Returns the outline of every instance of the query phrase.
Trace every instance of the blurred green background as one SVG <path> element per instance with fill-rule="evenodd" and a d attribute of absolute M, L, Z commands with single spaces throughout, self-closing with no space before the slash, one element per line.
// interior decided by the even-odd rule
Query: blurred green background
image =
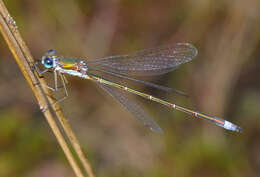
<path fill-rule="evenodd" d="M 204 121 L 194 119 L 190 116 L 138 98 L 136 99 L 153 119 L 162 127 L 165 133 L 161 136 L 150 131 L 143 126 L 111 98 L 91 82 L 69 77 L 69 98 L 61 104 L 64 111 L 71 125 L 77 134 L 97 176 L 108 177 L 162 176 L 167 177 L 229 177 L 260 176 L 260 111 L 259 107 L 260 93 L 260 84 L 259 80 L 260 66 L 260 0 L 219 1 L 201 0 L 166 0 L 162 1 L 154 0 L 46 0 L 42 1 L 26 0 L 5 0 L 6 5 L 17 24 L 19 29 L 34 57 L 38 59 L 49 49 L 54 48 L 63 56 L 85 57 L 89 60 L 110 55 L 124 54 L 138 50 L 178 42 L 190 42 L 198 48 L 199 54 L 192 62 L 184 65 L 174 72 L 156 78 L 153 82 L 185 91 L 190 95 L 188 99 L 146 88 L 142 89 L 155 95 L 196 110 L 222 117 L 241 126 L 245 130 L 242 134 L 230 132 Z M 0 177 L 41 177 L 45 176 L 60 177 L 75 176 L 42 114 L 30 89 L 15 62 L 5 42 L 1 36 L 0 46 Z"/>

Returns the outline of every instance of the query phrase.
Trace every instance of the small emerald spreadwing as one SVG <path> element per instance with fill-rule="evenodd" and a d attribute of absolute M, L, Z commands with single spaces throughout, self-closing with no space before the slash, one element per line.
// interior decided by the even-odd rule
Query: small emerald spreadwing
<path fill-rule="evenodd" d="M 242 128 L 226 120 L 199 112 L 191 110 L 182 106 L 172 103 L 146 93 L 138 91 L 135 89 L 127 87 L 122 84 L 113 81 L 96 73 L 115 77 L 148 86 L 164 91 L 174 93 L 185 96 L 188 96 L 181 91 L 170 88 L 145 81 L 132 78 L 135 76 L 152 76 L 161 75 L 177 69 L 180 65 L 188 62 L 197 56 L 198 51 L 191 43 L 177 43 L 175 44 L 149 49 L 139 51 L 126 55 L 111 56 L 103 58 L 87 61 L 59 56 L 55 50 L 50 50 L 41 58 L 41 63 L 45 69 L 42 71 L 37 70 L 37 63 L 35 66 L 38 73 L 42 74 L 48 71 L 52 71 L 54 74 L 54 87 L 46 86 L 53 91 L 57 91 L 59 88 L 57 82 L 57 77 L 60 77 L 63 87 L 65 90 L 65 96 L 57 101 L 58 102 L 64 100 L 68 95 L 66 87 L 67 80 L 64 75 L 66 74 L 90 80 L 95 82 L 104 90 L 113 97 L 125 108 L 147 127 L 153 131 L 162 134 L 163 130 L 146 114 L 142 108 L 129 98 L 126 96 L 125 92 L 131 93 L 166 106 L 170 108 L 175 109 L 193 116 L 194 117 L 207 120 L 219 126 L 231 131 L 242 132 Z"/>

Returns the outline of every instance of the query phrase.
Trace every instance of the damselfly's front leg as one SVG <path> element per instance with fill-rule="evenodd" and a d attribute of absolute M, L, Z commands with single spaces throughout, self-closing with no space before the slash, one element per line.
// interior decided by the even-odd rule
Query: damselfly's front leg
<path fill-rule="evenodd" d="M 40 77 L 44 77 L 41 75 L 43 74 L 49 71 L 49 72 L 53 72 L 54 76 L 54 87 L 53 87 L 49 85 L 42 84 L 42 86 L 47 88 L 54 92 L 56 92 L 61 89 L 64 88 L 64 93 L 65 95 L 63 97 L 59 98 L 54 98 L 57 100 L 51 105 L 57 104 L 57 103 L 62 101 L 66 99 L 68 96 L 68 92 L 66 86 L 68 83 L 67 79 L 66 78 L 63 74 L 56 70 L 55 69 L 51 71 L 50 69 L 46 69 L 41 71 L 38 67 L 36 62 L 35 64 L 34 62 L 34 66 L 33 66 L 36 71 Z M 58 86 L 58 77 L 59 75 L 61 82 L 62 86 Z M 47 110 L 48 108 L 48 106 L 47 106 L 41 110 L 43 111 L 43 112 Z M 58 76 L 57 75 L 58 72 Z"/>
<path fill-rule="evenodd" d="M 63 79 L 65 84 L 61 85 L 63 86 L 58 86 L 57 75 L 56 70 L 45 68 L 47 69 L 41 70 L 40 69 L 38 66 L 38 62 L 34 62 L 33 65 L 33 70 L 34 70 L 38 73 L 39 77 L 43 77 L 43 74 L 47 72 L 53 72 L 54 74 L 54 87 L 47 85 L 43 85 L 43 86 L 48 88 L 53 91 L 57 91 L 62 88 L 64 88 L 64 85 L 67 84 L 68 84 L 68 82 L 64 75 L 59 76 L 62 78 L 61 80 Z"/>
<path fill-rule="evenodd" d="M 48 86 L 50 85 L 45 85 L 45 86 L 54 92 L 58 91 L 59 88 L 63 88 L 62 87 L 58 87 L 57 75 L 57 71 L 55 69 L 53 73 L 54 75 L 54 87 Z"/>
<path fill-rule="evenodd" d="M 68 97 L 68 93 L 67 91 L 66 84 L 68 84 L 68 82 L 64 75 L 58 71 L 56 70 L 54 70 L 54 87 L 53 87 L 46 85 L 45 86 L 54 92 L 56 92 L 60 89 L 64 88 L 65 95 L 62 98 L 58 99 L 57 100 L 54 104 L 58 103 L 56 102 L 60 102 L 67 98 Z M 60 86 L 58 86 L 58 83 L 57 72 L 59 77 L 60 77 L 62 85 Z"/>
<path fill-rule="evenodd" d="M 56 101 L 50 105 L 54 105 L 58 103 L 63 101 L 64 100 L 68 97 L 68 92 L 66 86 L 67 83 L 68 85 L 68 82 L 65 76 L 59 72 L 58 72 L 59 71 L 54 70 L 54 87 L 51 87 L 47 85 L 42 85 L 48 88 L 54 92 L 58 91 L 59 89 L 64 88 L 64 94 L 66 94 L 62 97 L 58 99 L 56 98 L 55 97 Z M 62 86 L 58 87 L 58 86 L 57 71 L 62 83 Z M 49 106 L 47 106 L 41 110 L 43 111 L 43 112 L 47 110 Z"/>
<path fill-rule="evenodd" d="M 38 66 L 38 61 L 34 62 L 29 62 L 30 66 L 32 70 L 32 71 L 36 71 L 39 77 L 42 78 L 44 73 L 49 71 L 49 69 L 45 69 L 41 71 L 39 67 Z M 34 86 L 39 85 L 40 85 L 40 82 L 36 82 L 38 83 L 33 83 L 33 85 L 36 85 Z"/>
<path fill-rule="evenodd" d="M 39 77 L 42 77 L 42 73 L 43 74 L 49 71 L 49 69 L 47 69 L 47 68 L 41 71 L 38 66 L 38 61 L 37 61 L 33 63 L 32 69 L 36 71 L 38 73 Z"/>

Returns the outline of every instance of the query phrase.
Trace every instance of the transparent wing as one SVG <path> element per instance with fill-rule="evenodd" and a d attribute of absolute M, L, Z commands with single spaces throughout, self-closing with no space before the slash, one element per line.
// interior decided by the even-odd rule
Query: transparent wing
<path fill-rule="evenodd" d="M 89 69 L 93 68 L 94 69 L 101 69 L 120 74 L 138 76 L 147 76 L 160 75 L 171 71 L 175 69 L 180 65 L 188 62 L 192 60 L 196 56 L 198 52 L 196 48 L 192 44 L 186 43 L 177 43 L 175 44 L 157 48 L 148 49 L 132 53 L 132 54 L 107 57 L 86 62 Z"/>
<path fill-rule="evenodd" d="M 103 89 L 110 95 L 118 101 L 124 108 L 130 112 L 140 121 L 148 128 L 157 133 L 162 134 L 163 132 L 163 130 L 144 112 L 142 108 L 133 102 L 128 98 L 121 93 L 121 91 L 111 86 L 106 85 L 104 84 L 98 83 L 99 86 Z"/>
<path fill-rule="evenodd" d="M 169 93 L 179 94 L 179 95 L 188 97 L 189 96 L 185 93 L 181 91 L 176 89 L 170 88 L 160 85 L 154 84 L 154 83 L 141 80 L 139 80 L 132 78 L 119 74 L 103 70 L 97 69 L 90 69 L 87 71 L 95 71 L 105 74 L 119 78 L 125 79 L 126 80 L 135 82 L 143 85 L 152 87 Z M 87 73 L 91 74 L 90 72 Z"/>

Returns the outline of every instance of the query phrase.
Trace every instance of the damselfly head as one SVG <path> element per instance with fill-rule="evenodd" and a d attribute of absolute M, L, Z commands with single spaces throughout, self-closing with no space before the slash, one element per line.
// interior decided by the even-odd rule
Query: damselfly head
<path fill-rule="evenodd" d="M 48 68 L 52 68 L 53 66 L 53 62 L 54 64 L 53 60 L 54 59 L 48 56 L 43 56 L 42 59 L 42 61 L 41 61 L 44 66 L 44 67 Z"/>

